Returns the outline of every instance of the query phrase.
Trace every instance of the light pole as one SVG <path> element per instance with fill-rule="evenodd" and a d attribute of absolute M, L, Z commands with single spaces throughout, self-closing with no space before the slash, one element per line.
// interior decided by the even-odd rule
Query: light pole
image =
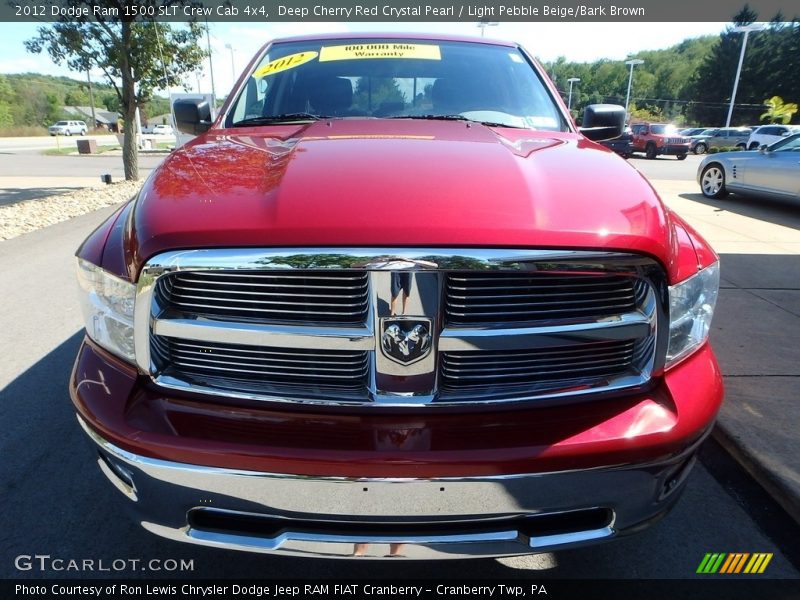
<path fill-rule="evenodd" d="M 236 81 L 236 77 L 235 79 L 236 72 L 234 60 L 234 49 L 231 44 L 227 43 L 224 47 L 230 50 L 231 58 L 232 80 L 232 88 Z"/>
<path fill-rule="evenodd" d="M 573 84 L 580 81 L 580 78 L 574 77 L 567 79 L 568 83 L 569 82 L 568 105 L 568 111 L 571 111 L 571 103 Z"/>
<path fill-rule="evenodd" d="M 477 27 L 481 29 L 481 37 L 484 37 L 485 33 L 485 28 L 488 26 L 498 26 L 499 24 L 498 22 L 482 21 L 480 21 L 477 25 Z"/>
<path fill-rule="evenodd" d="M 737 33 L 744 32 L 744 36 L 738 64 L 731 98 L 728 112 L 725 127 L 729 127 L 730 125 L 735 99 L 737 92 L 740 75 L 748 39 L 749 32 L 761 30 L 765 28 L 765 24 L 752 23 L 751 24 L 734 27 L 732 31 Z"/>
<path fill-rule="evenodd" d="M 639 59 L 631 59 L 625 62 L 625 64 L 630 66 L 630 72 L 628 86 L 627 91 L 625 109 L 626 121 L 629 125 L 630 120 L 629 115 L 629 104 L 632 81 L 632 78 L 634 66 L 643 64 L 645 60 Z"/>
<path fill-rule="evenodd" d="M 210 75 L 211 81 L 212 103 L 212 119 L 216 114 L 216 96 L 214 76 L 212 54 L 211 46 L 210 41 L 210 29 L 208 24 L 208 20 L 206 18 L 206 29 L 207 45 L 209 65 Z"/>

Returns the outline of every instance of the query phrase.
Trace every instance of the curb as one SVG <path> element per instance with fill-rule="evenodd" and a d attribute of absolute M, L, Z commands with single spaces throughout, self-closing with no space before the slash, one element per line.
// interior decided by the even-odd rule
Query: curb
<path fill-rule="evenodd" d="M 726 429 L 722 422 L 718 419 L 716 427 L 713 429 L 712 436 L 734 460 L 744 468 L 754 479 L 786 512 L 794 521 L 800 524 L 800 497 L 778 476 L 761 462 L 747 447 L 743 442 Z"/>

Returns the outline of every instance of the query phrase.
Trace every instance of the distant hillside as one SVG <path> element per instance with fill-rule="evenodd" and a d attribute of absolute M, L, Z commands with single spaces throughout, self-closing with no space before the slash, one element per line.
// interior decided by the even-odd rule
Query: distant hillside
<path fill-rule="evenodd" d="M 44 127 L 62 118 L 76 118 L 64 113 L 63 106 L 90 106 L 88 87 L 87 81 L 62 76 L 58 77 L 34 73 L 0 75 L 0 133 L 3 129 L 25 127 Z M 102 82 L 93 82 L 92 86 L 96 108 L 115 112 L 119 112 L 119 101 L 113 87 Z M 156 97 L 144 110 L 143 119 L 149 114 L 161 114 L 169 111 L 169 104 L 166 98 Z"/>

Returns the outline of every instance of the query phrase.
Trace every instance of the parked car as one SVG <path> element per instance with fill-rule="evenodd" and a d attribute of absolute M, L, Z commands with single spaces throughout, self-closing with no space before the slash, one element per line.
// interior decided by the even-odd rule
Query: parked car
<path fill-rule="evenodd" d="M 691 128 L 682 129 L 678 132 L 683 136 L 690 137 L 694 135 L 698 135 L 707 130 L 707 128 L 699 127 Z"/>
<path fill-rule="evenodd" d="M 800 133 L 796 133 L 757 151 L 734 152 L 722 153 L 705 157 L 698 167 L 697 179 L 704 196 L 715 199 L 724 198 L 730 193 L 796 200 L 800 199 Z"/>
<path fill-rule="evenodd" d="M 144 128 L 142 133 L 157 135 L 174 135 L 174 131 L 172 126 L 168 124 L 156 124 L 149 128 Z"/>
<path fill-rule="evenodd" d="M 631 125 L 633 153 L 644 153 L 648 159 L 653 159 L 660 155 L 674 155 L 680 160 L 684 160 L 689 152 L 689 139 L 679 134 L 674 125 L 668 124 L 658 124 L 641 123 Z"/>
<path fill-rule="evenodd" d="M 600 144 L 608 148 L 624 158 L 627 159 L 633 154 L 632 135 L 629 128 L 620 137 L 610 140 L 601 141 Z"/>
<path fill-rule="evenodd" d="M 800 132 L 800 126 L 786 125 L 773 125 L 758 126 L 751 134 L 747 141 L 747 148 L 750 150 L 758 149 L 761 145 L 769 145 L 786 137 L 795 133 Z"/>
<path fill-rule="evenodd" d="M 92 458 L 149 532 L 177 540 L 223 548 L 305 556 L 443 558 L 528 554 L 611 539 L 641 529 L 669 511 L 684 488 L 698 448 L 713 426 L 723 395 L 722 378 L 707 337 L 720 282 L 717 255 L 695 231 L 665 206 L 642 175 L 595 142 L 621 135 L 626 111 L 622 106 L 590 105 L 578 130 L 553 84 L 530 53 L 510 42 L 464 37 L 339 34 L 278 39 L 262 48 L 214 121 L 208 101 L 185 99 L 173 103 L 178 130 L 197 137 L 169 155 L 133 198 L 88 237 L 76 254 L 86 330 L 69 386 L 79 423 L 94 445 Z M 116 517 L 120 511 L 99 501 L 92 508 Z"/>
<path fill-rule="evenodd" d="M 705 131 L 702 134 L 691 137 L 691 151 L 696 154 L 703 154 L 707 152 L 709 148 L 716 147 L 738 147 L 742 149 L 746 149 L 748 140 L 752 131 L 748 128 L 713 128 Z"/>
<path fill-rule="evenodd" d="M 49 127 L 48 130 L 50 136 L 62 135 L 69 136 L 75 134 L 83 136 L 88 132 L 86 123 L 83 121 L 71 121 L 65 120 L 63 121 L 59 121 Z"/>

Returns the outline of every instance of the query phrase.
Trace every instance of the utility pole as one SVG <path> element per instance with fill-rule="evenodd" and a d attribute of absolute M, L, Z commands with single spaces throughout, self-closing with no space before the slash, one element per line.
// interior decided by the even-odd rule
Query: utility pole
<path fill-rule="evenodd" d="M 766 25 L 757 23 L 750 23 L 752 24 L 734 27 L 732 31 L 737 33 L 742 32 L 744 33 L 742 45 L 735 77 L 734 84 L 727 115 L 725 127 L 730 127 L 731 120 L 740 77 L 744 58 L 748 40 L 748 33 L 763 30 Z"/>
<path fill-rule="evenodd" d="M 206 20 L 206 24 L 207 44 L 209 64 L 211 81 L 212 95 L 212 117 L 216 117 L 216 98 L 214 78 L 212 55 L 211 47 L 210 42 L 210 31 L 207 19 Z"/>
<path fill-rule="evenodd" d="M 92 129 L 95 129 L 97 127 L 97 123 L 95 111 L 95 104 L 92 85 L 89 68 L 87 68 L 87 75 L 88 89 L 90 100 L 91 111 L 92 119 Z"/>
<path fill-rule="evenodd" d="M 632 82 L 633 70 L 635 66 L 643 64 L 645 61 L 641 59 L 631 59 L 625 62 L 626 65 L 630 66 L 630 72 L 625 105 L 626 124 L 630 125 L 629 105 L 631 89 Z"/>
<path fill-rule="evenodd" d="M 577 82 L 580 82 L 580 78 L 574 77 L 572 77 L 567 80 L 569 84 L 568 105 L 568 110 L 571 111 L 571 100 L 572 96 L 573 84 Z"/>

